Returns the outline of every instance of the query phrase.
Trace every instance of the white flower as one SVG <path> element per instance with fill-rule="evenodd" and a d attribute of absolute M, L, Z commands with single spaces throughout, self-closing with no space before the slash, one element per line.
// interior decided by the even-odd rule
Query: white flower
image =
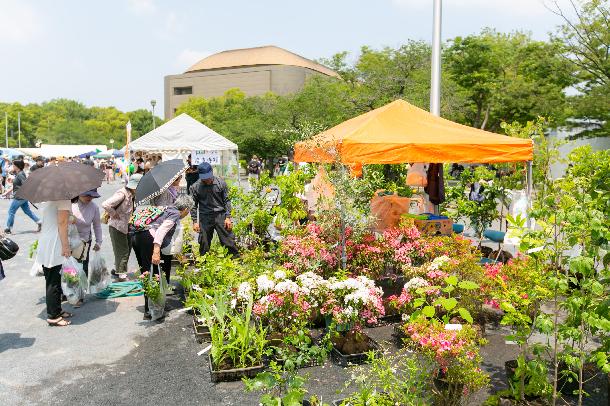
<path fill-rule="evenodd" d="M 282 270 L 276 270 L 273 275 L 276 280 L 281 280 L 286 278 L 286 273 Z"/>
<path fill-rule="evenodd" d="M 299 291 L 299 287 L 296 282 L 289 280 L 285 280 L 280 282 L 275 286 L 275 290 L 280 293 L 290 292 L 291 293 L 296 293 Z"/>
<path fill-rule="evenodd" d="M 415 290 L 422 287 L 429 286 L 429 283 L 424 279 L 420 277 L 415 277 L 408 281 L 404 286 L 404 290 L 407 291 Z"/>
<path fill-rule="evenodd" d="M 238 298 L 246 301 L 249 300 L 252 293 L 252 287 L 249 282 L 243 282 L 239 285 L 237 295 Z"/>
<path fill-rule="evenodd" d="M 435 271 L 439 269 L 450 261 L 450 259 L 447 255 L 443 255 L 434 259 L 428 266 L 428 270 L 433 271 Z"/>
<path fill-rule="evenodd" d="M 270 291 L 274 288 L 275 284 L 275 282 L 265 275 L 260 275 L 256 280 L 257 287 L 258 293 L 266 293 Z"/>

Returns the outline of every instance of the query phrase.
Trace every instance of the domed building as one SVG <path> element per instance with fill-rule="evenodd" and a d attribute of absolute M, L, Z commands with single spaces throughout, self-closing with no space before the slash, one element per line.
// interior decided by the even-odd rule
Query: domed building
<path fill-rule="evenodd" d="M 340 77 L 336 72 L 320 64 L 281 48 L 274 46 L 257 47 L 224 51 L 207 57 L 194 64 L 183 74 L 165 76 L 165 119 L 172 119 L 179 105 L 191 97 L 198 96 L 207 98 L 221 96 L 228 90 L 232 88 L 238 88 L 248 96 L 262 95 L 269 92 L 280 95 L 284 95 L 296 92 L 300 90 L 309 76 L 317 74 L 334 77 Z"/>

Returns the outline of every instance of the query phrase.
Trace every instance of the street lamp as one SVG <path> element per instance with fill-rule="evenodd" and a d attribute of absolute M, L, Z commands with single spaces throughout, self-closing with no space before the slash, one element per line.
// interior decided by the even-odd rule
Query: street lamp
<path fill-rule="evenodd" d="M 153 127 L 153 131 L 156 127 L 155 120 L 155 116 L 154 109 L 155 111 L 156 100 L 152 99 L 150 103 L 152 107 L 152 115 Z"/>
<path fill-rule="evenodd" d="M 113 149 L 114 139 L 111 138 L 109 141 L 110 145 L 111 145 L 111 149 Z"/>

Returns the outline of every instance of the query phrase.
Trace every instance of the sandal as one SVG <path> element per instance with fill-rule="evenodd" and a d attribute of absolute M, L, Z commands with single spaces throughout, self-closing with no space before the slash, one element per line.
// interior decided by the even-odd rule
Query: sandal
<path fill-rule="evenodd" d="M 59 317 L 61 317 L 65 319 L 66 318 L 70 318 L 74 316 L 74 314 L 72 313 L 66 312 L 68 311 L 62 311 L 62 312 Z"/>
<path fill-rule="evenodd" d="M 79 300 L 76 304 L 72 305 L 75 308 L 79 308 L 83 305 L 84 301 L 83 300 Z"/>
<path fill-rule="evenodd" d="M 71 322 L 61 317 L 59 317 L 59 318 L 52 321 L 48 319 L 47 320 L 48 325 L 52 327 L 61 327 L 68 326 L 72 323 Z"/>

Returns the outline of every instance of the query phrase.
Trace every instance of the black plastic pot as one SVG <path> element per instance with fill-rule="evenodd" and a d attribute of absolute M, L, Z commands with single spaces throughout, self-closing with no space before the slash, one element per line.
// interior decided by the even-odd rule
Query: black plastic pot
<path fill-rule="evenodd" d="M 369 351 L 364 353 L 352 354 L 346 355 L 341 353 L 334 345 L 331 351 L 331 357 L 339 366 L 346 367 L 352 365 L 357 365 L 366 363 L 368 360 L 368 353 L 371 351 L 378 352 L 382 349 L 377 342 L 371 338 L 365 335 L 369 345 Z"/>
<path fill-rule="evenodd" d="M 194 333 L 196 340 L 200 343 L 207 342 L 211 340 L 211 334 L 208 327 L 202 324 L 197 321 L 195 315 L 193 318 L 193 327 Z"/>
<path fill-rule="evenodd" d="M 264 365 L 260 365 L 246 368 L 237 368 L 225 370 L 213 370 L 213 364 L 211 355 L 208 354 L 209 367 L 211 379 L 212 383 L 223 382 L 236 381 L 240 380 L 244 377 L 251 378 L 255 377 L 256 375 L 264 370 Z"/>
<path fill-rule="evenodd" d="M 405 277 L 401 275 L 394 275 L 390 276 L 385 276 L 375 280 L 375 285 L 382 288 L 383 294 L 383 299 L 393 295 L 399 296 L 401 293 L 405 283 Z"/>

